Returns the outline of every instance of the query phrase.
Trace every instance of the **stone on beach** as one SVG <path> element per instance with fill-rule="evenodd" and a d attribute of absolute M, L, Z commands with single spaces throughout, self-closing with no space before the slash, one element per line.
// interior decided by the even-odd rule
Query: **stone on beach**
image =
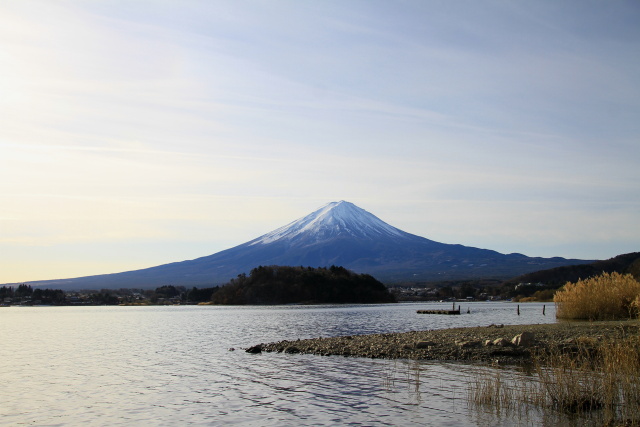
<path fill-rule="evenodd" d="M 260 344 L 248 348 L 245 350 L 247 353 L 254 354 L 261 353 L 262 351 L 262 345 Z"/>
<path fill-rule="evenodd" d="M 505 347 L 511 345 L 511 343 L 506 339 L 501 337 L 496 339 L 492 342 L 492 345 L 496 346 L 500 346 Z"/>
<path fill-rule="evenodd" d="M 420 341 L 416 343 L 415 347 L 418 349 L 423 349 L 428 348 L 434 345 L 435 345 L 435 343 L 431 341 Z"/>
<path fill-rule="evenodd" d="M 533 345 L 534 343 L 534 334 L 530 332 L 525 331 L 520 334 L 516 335 L 512 340 L 511 343 L 516 346 L 528 347 Z"/>
<path fill-rule="evenodd" d="M 456 345 L 461 348 L 468 348 L 477 347 L 480 345 L 480 341 L 456 341 Z"/>

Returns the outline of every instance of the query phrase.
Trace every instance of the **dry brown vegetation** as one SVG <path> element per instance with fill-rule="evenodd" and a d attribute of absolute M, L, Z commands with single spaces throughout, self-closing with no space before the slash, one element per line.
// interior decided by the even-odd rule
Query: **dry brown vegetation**
<path fill-rule="evenodd" d="M 468 397 L 469 403 L 493 407 L 497 411 L 528 411 L 533 407 L 544 411 L 555 410 L 560 412 L 591 417 L 603 425 L 640 425 L 640 338 L 636 335 L 619 341 L 583 342 L 579 347 L 568 349 L 559 348 L 536 355 L 531 376 L 520 378 L 509 377 L 497 370 L 488 370 L 480 372 L 470 383 Z"/>
<path fill-rule="evenodd" d="M 610 320 L 637 317 L 640 304 L 640 282 L 636 281 L 631 274 L 621 275 L 623 274 L 615 273 L 603 273 L 602 275 L 573 283 L 568 283 L 561 289 L 556 292 L 554 298 L 557 307 L 556 314 L 558 318 L 565 319 Z"/>
<path fill-rule="evenodd" d="M 486 370 L 479 373 L 470 383 L 468 398 L 470 403 L 492 407 L 498 411 L 529 411 L 532 407 L 544 411 L 555 410 L 561 413 L 576 414 L 589 417 L 601 425 L 640 426 L 640 338 L 637 333 L 623 334 L 622 338 L 583 337 L 568 345 L 560 343 L 540 349 L 534 354 L 531 375 L 519 377 L 507 376 L 499 371 Z M 567 284 L 555 294 L 554 299 L 557 307 L 556 316 L 563 319 L 607 320 L 637 318 L 640 308 L 640 283 L 630 274 L 623 275 L 615 272 Z"/>

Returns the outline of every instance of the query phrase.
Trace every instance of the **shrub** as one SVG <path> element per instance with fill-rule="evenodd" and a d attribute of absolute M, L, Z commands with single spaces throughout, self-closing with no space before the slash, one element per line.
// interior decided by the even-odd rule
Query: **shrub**
<path fill-rule="evenodd" d="M 544 290 L 540 290 L 535 292 L 532 296 L 526 297 L 519 296 L 513 299 L 514 301 L 519 302 L 549 302 L 553 301 L 555 290 L 551 289 L 546 289 Z"/>
<path fill-rule="evenodd" d="M 561 289 L 556 292 L 554 299 L 557 308 L 556 312 L 557 318 L 572 319 L 608 320 L 637 317 L 640 293 L 640 283 L 629 274 L 624 275 L 615 273 L 607 273 L 574 283 L 568 283 Z"/>

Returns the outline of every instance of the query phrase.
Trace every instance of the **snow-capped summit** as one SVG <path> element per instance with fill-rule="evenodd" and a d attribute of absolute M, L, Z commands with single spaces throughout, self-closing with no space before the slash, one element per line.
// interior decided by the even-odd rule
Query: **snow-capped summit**
<path fill-rule="evenodd" d="M 250 245 L 267 244 L 280 240 L 317 242 L 325 239 L 337 237 L 353 237 L 369 239 L 375 239 L 385 236 L 403 237 L 406 233 L 386 223 L 370 213 L 347 201 L 329 203 L 308 215 L 249 242 Z"/>

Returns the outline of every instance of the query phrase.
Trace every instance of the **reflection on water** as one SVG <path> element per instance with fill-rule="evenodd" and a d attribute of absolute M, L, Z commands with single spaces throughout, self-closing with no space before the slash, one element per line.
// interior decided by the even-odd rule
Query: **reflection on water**
<path fill-rule="evenodd" d="M 96 425 L 217 425 L 221 424 L 284 425 L 537 425 L 543 419 L 495 414 L 468 407 L 466 402 L 467 384 L 473 366 L 413 361 L 275 354 L 250 355 L 239 349 L 258 343 L 286 339 L 480 325 L 554 322 L 554 308 L 548 305 L 544 317 L 541 304 L 521 305 L 521 316 L 516 315 L 516 305 L 504 303 L 469 303 L 471 313 L 458 316 L 420 316 L 414 312 L 425 305 L 406 304 L 366 306 L 262 307 L 11 307 L 0 310 L 0 358 L 3 362 L 0 414 L 2 424 L 63 425 L 89 423 Z"/>

